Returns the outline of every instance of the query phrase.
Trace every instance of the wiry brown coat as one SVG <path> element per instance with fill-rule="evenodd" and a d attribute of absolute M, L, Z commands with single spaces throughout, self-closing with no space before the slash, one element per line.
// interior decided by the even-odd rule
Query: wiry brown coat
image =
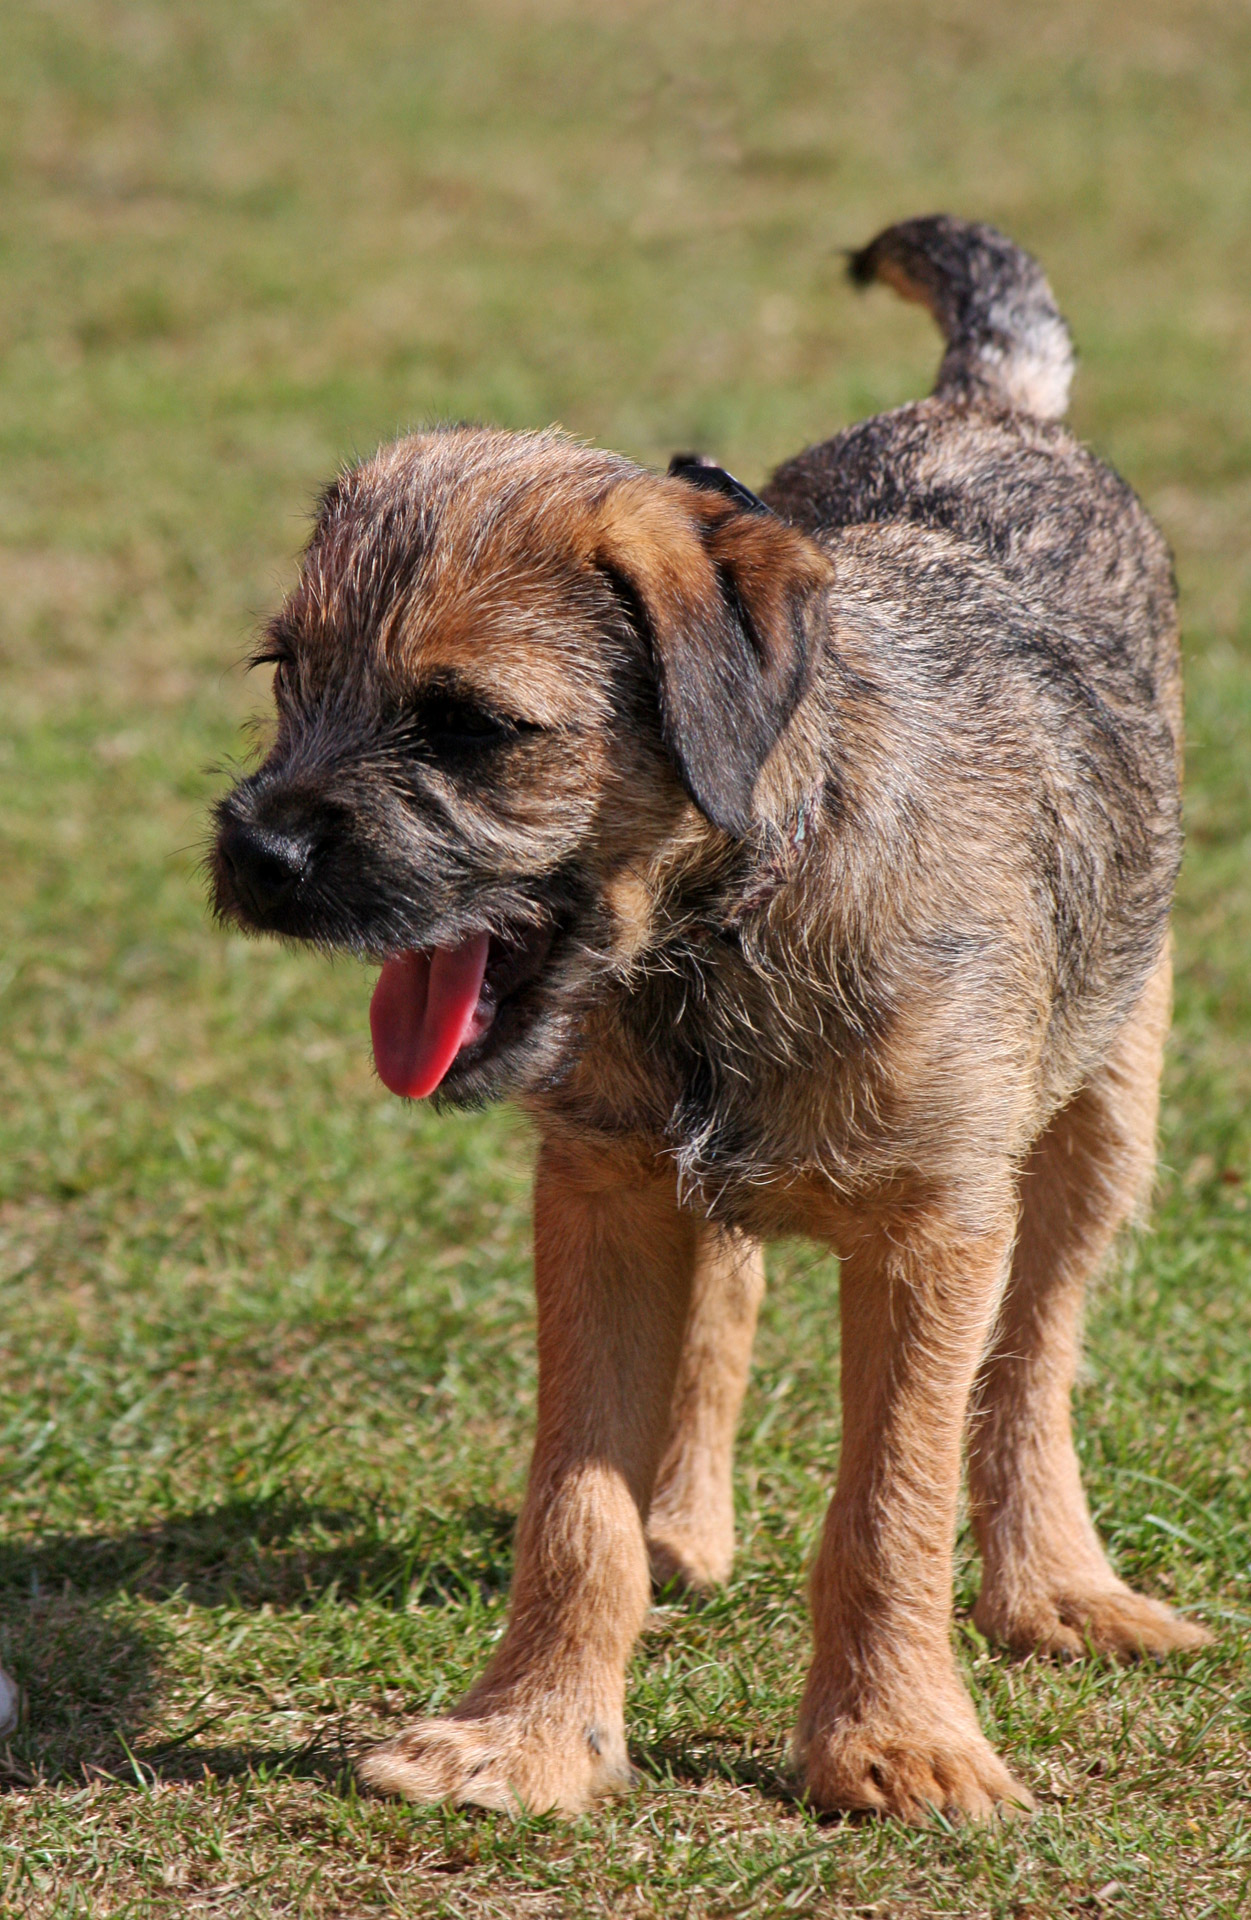
<path fill-rule="evenodd" d="M 932 306 L 949 340 L 936 393 L 787 462 L 759 498 L 691 456 L 661 478 L 561 438 L 460 428 L 412 436 L 341 477 L 324 498 L 299 585 L 270 629 L 280 725 L 272 754 L 220 808 L 218 909 L 245 925 L 382 956 L 490 935 L 491 1031 L 455 1061 L 440 1097 L 464 1103 L 511 1091 L 538 1121 L 539 1427 L 507 1635 L 485 1675 L 454 1714 L 410 1728 L 363 1763 L 367 1779 L 417 1797 L 571 1807 L 626 1776 L 622 1674 L 655 1571 L 700 1583 L 725 1577 L 732 1547 L 730 1453 L 762 1281 L 759 1241 L 808 1232 L 842 1256 L 844 1445 L 814 1581 L 815 1654 L 795 1743 L 807 1790 L 819 1805 L 978 1811 L 1025 1796 L 982 1737 L 948 1647 L 952 1539 L 962 1440 L 973 1403 L 969 1475 L 986 1576 L 977 1619 L 1014 1646 L 1166 1650 L 1204 1636 L 1117 1581 L 1088 1522 L 1067 1411 L 1084 1283 L 1148 1184 L 1168 990 L 1167 918 L 1178 857 L 1179 688 L 1173 589 L 1164 545 L 1130 490 L 1058 426 L 1071 369 L 1067 335 L 1038 266 L 991 230 L 939 218 L 891 228 L 853 264 Z"/>

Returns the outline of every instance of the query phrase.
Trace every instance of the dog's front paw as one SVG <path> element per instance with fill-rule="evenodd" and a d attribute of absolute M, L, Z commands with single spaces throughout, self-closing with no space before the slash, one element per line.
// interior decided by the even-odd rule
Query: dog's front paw
<path fill-rule="evenodd" d="M 591 1723 L 571 1728 L 541 1714 L 496 1709 L 475 1716 L 457 1714 L 420 1721 L 366 1753 L 358 1763 L 358 1775 L 369 1787 L 423 1804 L 443 1802 L 475 1805 L 511 1813 L 580 1812 L 595 1796 L 628 1786 L 630 1774 L 623 1729 Z"/>
<path fill-rule="evenodd" d="M 975 1606 L 974 1623 L 983 1634 L 1018 1652 L 1034 1651 L 1077 1659 L 1089 1651 L 1123 1660 L 1158 1657 L 1179 1651 L 1194 1651 L 1213 1643 L 1213 1636 L 1204 1628 L 1180 1616 L 1164 1604 L 1137 1593 L 1117 1580 L 1089 1582 L 1058 1580 L 1038 1590 L 1014 1590 L 1009 1596 L 987 1586 Z"/>
<path fill-rule="evenodd" d="M 823 1811 L 873 1811 L 915 1824 L 926 1823 L 936 1811 L 949 1818 L 985 1819 L 1002 1806 L 1032 1809 L 1032 1796 L 1011 1774 L 979 1729 L 970 1703 L 956 1695 L 950 1702 L 919 1701 L 911 1708 L 884 1706 L 851 1715 L 802 1719 L 793 1751 L 809 1803 Z"/>

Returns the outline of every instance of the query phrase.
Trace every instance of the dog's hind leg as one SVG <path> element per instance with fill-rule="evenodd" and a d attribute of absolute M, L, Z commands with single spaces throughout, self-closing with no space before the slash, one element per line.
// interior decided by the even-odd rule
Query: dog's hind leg
<path fill-rule="evenodd" d="M 983 1560 L 983 1583 L 974 1618 L 981 1631 L 1011 1647 L 1077 1655 L 1088 1647 L 1120 1656 L 1198 1647 L 1211 1638 L 1205 1631 L 1123 1584 L 1110 1566 L 1089 1517 L 1072 1436 L 1069 1400 L 1079 1357 L 1081 1315 L 1086 1285 L 1145 1196 L 1153 1169 L 1161 1056 L 1169 1017 L 1171 978 L 1166 954 L 1103 1067 L 1046 1128 L 1022 1170 L 1020 1223 L 1008 1290 L 977 1388 L 968 1446 L 971 1507 Z"/>
<path fill-rule="evenodd" d="M 359 1771 L 369 1784 L 424 1802 L 447 1800 L 515 1811 L 578 1810 L 594 1795 L 629 1781 L 623 1714 L 625 1666 L 650 1600 L 644 1524 L 666 1436 L 695 1269 L 698 1222 L 678 1208 L 674 1176 L 607 1149 L 547 1143 L 540 1149 L 535 1195 L 535 1275 L 538 1310 L 539 1400 L 535 1449 L 521 1522 L 507 1630 L 484 1674 L 458 1706 L 441 1718 L 421 1721 L 365 1756 Z"/>
<path fill-rule="evenodd" d="M 673 1580 L 695 1589 L 712 1587 L 728 1578 L 735 1548 L 732 1476 L 734 1438 L 748 1376 L 758 1310 L 764 1289 L 763 1252 L 755 1242 L 701 1223 L 698 1231 L 694 1283 L 675 1390 L 669 1432 L 648 1519 L 647 1536 L 653 1578 L 661 1587 Z"/>

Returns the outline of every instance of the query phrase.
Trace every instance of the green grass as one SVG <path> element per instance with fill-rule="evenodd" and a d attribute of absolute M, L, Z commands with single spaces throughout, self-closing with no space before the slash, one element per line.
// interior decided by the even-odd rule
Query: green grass
<path fill-rule="evenodd" d="M 625 5 L 262 0 L 35 0 L 0 16 L 0 895 L 4 1094 L 0 1117 L 1 1643 L 31 1705 L 0 1766 L 0 1911 L 44 1915 L 755 1914 L 1244 1916 L 1251 1909 L 1248 1272 L 1251 1178 L 1251 18 L 1241 6 L 1154 0 L 1000 8 L 982 0 Z M 701 444 L 753 480 L 798 445 L 927 387 L 938 354 L 921 315 L 843 288 L 840 251 L 892 218 L 941 206 L 995 220 L 1042 253 L 1083 350 L 1075 422 L 1141 489 L 1175 543 L 1185 611 L 1190 707 L 1189 849 L 1178 919 L 1180 974 L 1157 1213 L 1093 1304 L 1079 1427 L 1093 1503 L 1122 1570 L 1218 1629 L 1211 1654 L 1161 1669 L 1064 1668 L 992 1654 L 967 1623 L 976 1570 L 962 1544 L 957 1639 L 987 1726 L 1040 1799 L 1035 1820 L 953 1832 L 813 1820 L 789 1796 L 783 1753 L 806 1653 L 801 1581 L 837 1457 L 834 1272 L 805 1248 L 779 1249 L 740 1452 L 741 1553 L 734 1585 L 711 1603 L 658 1607 L 632 1672 L 635 1792 L 573 1824 L 420 1811 L 355 1796 L 348 1756 L 407 1712 L 455 1696 L 500 1628 L 533 1404 L 525 1130 L 507 1111 L 444 1122 L 386 1099 L 369 1067 L 364 973 L 226 937 L 206 923 L 197 868 L 207 806 L 264 691 L 237 673 L 253 622 L 289 578 L 311 494 L 342 458 L 431 415 L 566 426 L 650 462 Z"/>

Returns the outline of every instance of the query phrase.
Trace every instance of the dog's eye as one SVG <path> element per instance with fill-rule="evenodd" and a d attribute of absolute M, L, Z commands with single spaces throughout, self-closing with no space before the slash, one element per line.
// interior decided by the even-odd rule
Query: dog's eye
<path fill-rule="evenodd" d="M 468 698 L 441 692 L 427 695 L 421 702 L 418 723 L 423 737 L 432 749 L 452 753 L 463 753 L 487 748 L 514 736 L 522 729 L 518 723 L 487 708 Z"/>
<path fill-rule="evenodd" d="M 270 621 L 260 637 L 248 661 L 249 669 L 264 665 L 274 665 L 279 675 L 294 664 L 299 629 L 284 609 Z"/>
<path fill-rule="evenodd" d="M 278 642 L 266 641 L 259 645 L 248 658 L 247 665 L 249 670 L 266 665 L 273 665 L 279 675 L 292 664 L 292 655 L 290 649 Z"/>

